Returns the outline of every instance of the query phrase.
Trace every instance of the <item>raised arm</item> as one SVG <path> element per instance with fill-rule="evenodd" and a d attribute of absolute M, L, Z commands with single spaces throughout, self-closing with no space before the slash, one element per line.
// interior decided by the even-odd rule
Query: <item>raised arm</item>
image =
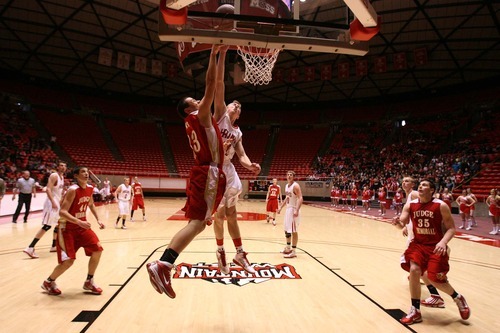
<path fill-rule="evenodd" d="M 216 87 L 214 101 L 214 116 L 217 122 L 220 120 L 227 110 L 224 98 L 225 98 L 225 86 L 224 82 L 225 66 L 225 60 L 228 47 L 229 46 L 225 45 L 221 47 L 217 63 L 216 68 L 217 66 L 216 73 Z"/>
<path fill-rule="evenodd" d="M 212 126 L 211 119 L 211 106 L 214 100 L 214 95 L 216 87 L 216 57 L 218 52 L 220 48 L 220 45 L 214 45 L 211 50 L 209 64 L 207 69 L 206 78 L 205 93 L 199 104 L 198 117 L 202 125 L 207 128 Z"/>

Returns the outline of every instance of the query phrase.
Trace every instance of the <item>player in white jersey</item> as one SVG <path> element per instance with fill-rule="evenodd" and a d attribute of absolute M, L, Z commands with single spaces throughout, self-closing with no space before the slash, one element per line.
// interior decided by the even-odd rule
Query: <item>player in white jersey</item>
<path fill-rule="evenodd" d="M 56 172 L 53 172 L 49 177 L 46 188 L 47 197 L 45 201 L 43 209 L 42 228 L 38 231 L 30 245 L 22 251 L 33 259 L 38 258 L 34 248 L 37 243 L 45 234 L 51 228 L 53 223 L 56 225 L 54 228 L 52 245 L 50 251 L 51 252 L 56 252 L 57 227 L 57 223 L 59 216 L 60 205 L 64 188 L 64 176 L 67 169 L 67 164 L 61 160 L 58 164 Z"/>
<path fill-rule="evenodd" d="M 226 260 L 224 245 L 224 217 L 227 217 L 228 229 L 237 253 L 233 260 L 234 263 L 240 266 L 250 273 L 255 273 L 255 271 L 246 258 L 247 253 L 243 250 L 241 234 L 237 221 L 236 203 L 242 190 L 242 185 L 234 166 L 231 161 L 234 155 L 236 154 L 241 165 L 251 171 L 257 176 L 260 172 L 260 165 L 256 163 L 252 163 L 246 154 L 243 146 L 242 133 L 239 127 L 234 122 L 240 117 L 241 111 L 241 105 L 238 101 L 234 101 L 226 106 L 224 99 L 225 91 L 224 79 L 225 63 L 226 54 L 228 47 L 223 45 L 220 50 L 217 65 L 216 88 L 214 99 L 214 117 L 219 127 L 224 145 L 225 153 L 223 166 L 223 170 L 226 176 L 226 189 L 220 205 L 215 215 L 214 231 L 218 248 L 216 254 L 220 271 L 225 274 L 229 273 L 229 266 Z"/>
<path fill-rule="evenodd" d="M 295 173 L 294 171 L 287 171 L 287 183 L 285 187 L 285 199 L 282 203 L 278 211 L 278 215 L 285 204 L 287 206 L 284 219 L 284 228 L 286 240 L 286 247 L 282 252 L 285 258 L 292 258 L 296 257 L 296 249 L 298 241 L 298 230 L 300 223 L 300 210 L 303 200 L 301 189 L 299 184 L 294 181 Z"/>
<path fill-rule="evenodd" d="M 130 185 L 130 179 L 125 176 L 123 184 L 119 185 L 114 194 L 118 201 L 118 205 L 119 213 L 115 224 L 115 228 L 118 228 L 120 218 L 122 218 L 122 224 L 121 229 L 127 229 L 125 224 L 126 218 L 130 211 L 130 204 L 133 197 L 133 193 L 132 188 Z"/>
<path fill-rule="evenodd" d="M 106 204 L 107 203 L 111 200 L 111 184 L 107 176 L 103 182 L 103 187 L 101 190 L 101 195 Z"/>

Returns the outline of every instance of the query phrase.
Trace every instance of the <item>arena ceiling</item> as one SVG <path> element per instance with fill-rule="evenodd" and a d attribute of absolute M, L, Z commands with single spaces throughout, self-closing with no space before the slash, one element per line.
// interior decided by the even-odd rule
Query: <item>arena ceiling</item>
<path fill-rule="evenodd" d="M 268 86 L 235 85 L 230 82 L 226 84 L 227 99 L 237 99 L 243 102 L 276 103 L 309 103 L 385 97 L 423 91 L 437 91 L 456 85 L 475 85 L 481 82 L 497 82 L 500 77 L 500 28 L 499 17 L 500 1 L 406 0 L 373 0 L 372 5 L 382 18 L 381 32 L 370 41 L 370 52 L 365 56 L 368 66 L 368 75 L 356 76 L 356 61 L 359 57 L 342 55 L 292 51 L 282 51 L 275 67 L 284 69 L 285 73 L 291 68 L 299 68 L 302 77 L 296 82 L 271 82 Z M 179 63 L 174 42 L 160 42 L 157 33 L 158 1 L 134 0 L 2 0 L 0 11 L 0 71 L 40 82 L 54 81 L 63 85 L 91 88 L 108 92 L 157 97 L 167 100 L 175 100 L 184 95 L 201 95 L 204 88 L 204 68 L 206 64 L 207 53 L 196 55 L 184 73 L 180 67 L 176 77 L 167 77 L 166 63 Z M 136 56 L 161 60 L 164 73 L 160 76 L 135 72 L 132 65 L 129 70 L 118 69 L 115 65 L 107 66 L 98 64 L 98 56 L 101 48 L 130 54 L 132 59 Z M 340 0 L 306 0 L 309 21 L 321 16 L 323 21 L 346 23 L 339 13 L 345 13 L 345 4 Z M 320 80 L 320 71 L 323 64 L 332 64 L 333 76 L 331 80 Z M 350 64 L 349 77 L 340 79 L 337 74 L 337 65 L 346 62 Z M 375 60 L 382 56 L 387 58 L 386 72 L 375 73 Z M 415 62 L 415 49 L 426 50 L 427 62 L 418 66 Z M 394 60 L 397 53 L 406 56 L 406 68 L 394 69 Z M 304 67 L 315 67 L 314 81 L 304 81 Z"/>

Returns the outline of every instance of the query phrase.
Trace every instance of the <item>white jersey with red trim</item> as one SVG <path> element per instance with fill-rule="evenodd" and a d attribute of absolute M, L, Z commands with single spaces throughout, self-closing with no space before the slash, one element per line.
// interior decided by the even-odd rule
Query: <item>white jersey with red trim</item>
<path fill-rule="evenodd" d="M 234 148 L 241 139 L 243 135 L 241 129 L 237 126 L 233 126 L 229 117 L 229 114 L 226 112 L 221 118 L 218 122 L 218 125 L 221 133 L 222 141 L 224 142 L 228 140 L 232 139 L 231 145 L 227 149 L 224 155 L 224 164 L 230 163 L 235 153 L 235 149 Z"/>

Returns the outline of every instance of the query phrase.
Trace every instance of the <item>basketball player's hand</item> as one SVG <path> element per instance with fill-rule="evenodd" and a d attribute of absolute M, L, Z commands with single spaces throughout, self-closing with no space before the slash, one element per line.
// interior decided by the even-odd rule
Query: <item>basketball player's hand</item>
<path fill-rule="evenodd" d="M 226 51 L 229 49 L 229 45 L 222 45 L 220 48 L 219 52 L 222 53 L 228 52 Z"/>
<path fill-rule="evenodd" d="M 400 217 L 397 216 L 393 217 L 393 218 L 391 222 L 392 225 L 396 225 L 400 224 L 399 219 L 399 218 Z"/>
<path fill-rule="evenodd" d="M 87 221 L 77 220 L 77 225 L 85 229 L 90 229 L 91 227 L 91 223 Z"/>
<path fill-rule="evenodd" d="M 403 226 L 402 227 L 401 222 L 398 216 L 397 216 L 393 217 L 393 218 L 391 222 L 391 224 L 397 226 L 397 227 L 402 228 Z"/>
<path fill-rule="evenodd" d="M 408 237 L 408 230 L 407 226 L 404 226 L 402 230 L 402 232 L 403 236 Z"/>
<path fill-rule="evenodd" d="M 441 256 L 445 256 L 447 254 L 446 250 L 447 246 L 443 244 L 441 242 L 437 244 L 436 244 L 435 248 L 433 252 Z"/>
<path fill-rule="evenodd" d="M 255 174 L 253 175 L 257 175 L 260 174 L 261 170 L 261 166 L 260 165 L 256 163 L 252 163 L 250 167 L 250 170 Z"/>
<path fill-rule="evenodd" d="M 100 229 L 105 229 L 105 225 L 99 221 L 97 221 L 98 224 Z"/>
<path fill-rule="evenodd" d="M 212 47 L 212 53 L 217 54 L 220 50 L 222 46 L 221 44 L 214 44 Z"/>

